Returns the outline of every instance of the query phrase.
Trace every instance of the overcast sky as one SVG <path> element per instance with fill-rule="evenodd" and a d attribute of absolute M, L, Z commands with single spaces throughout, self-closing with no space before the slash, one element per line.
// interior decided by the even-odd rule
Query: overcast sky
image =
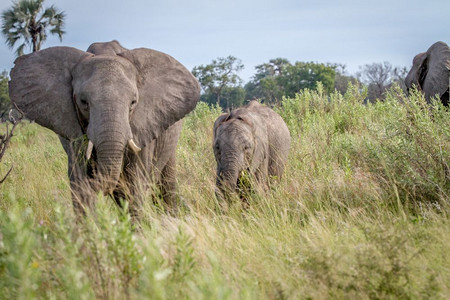
<path fill-rule="evenodd" d="M 173 56 L 191 70 L 194 66 L 210 63 L 212 59 L 232 55 L 242 60 L 245 68 L 239 75 L 246 81 L 255 73 L 254 67 L 273 58 L 282 57 L 292 61 L 310 61 L 324 63 L 344 63 L 350 73 L 358 72 L 358 66 L 375 62 L 389 61 L 395 66 L 411 66 L 413 57 L 420 52 L 426 51 L 429 46 L 440 40 L 450 44 L 450 0 L 388 0 L 359 1 L 355 0 L 308 0 L 281 0 L 277 1 L 257 0 L 177 0 L 45 0 L 44 7 L 54 4 L 59 10 L 64 10 L 67 16 L 64 36 L 61 44 L 57 38 L 49 38 L 42 48 L 59 45 L 69 46 L 86 50 L 91 43 L 116 39 L 126 48 L 147 47 L 165 52 Z M 3 35 L 0 46 L 0 70 L 8 70 L 13 66 L 14 52 L 5 45 Z M 6 10 L 13 2 L 9 0 L 0 0 L 0 11 Z"/>

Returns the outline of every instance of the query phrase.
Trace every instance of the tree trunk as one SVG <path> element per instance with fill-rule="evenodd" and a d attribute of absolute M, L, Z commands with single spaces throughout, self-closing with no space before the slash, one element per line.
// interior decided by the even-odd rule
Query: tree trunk
<path fill-rule="evenodd" d="M 216 105 L 219 106 L 220 106 L 220 94 L 218 91 L 216 99 Z"/>
<path fill-rule="evenodd" d="M 33 48 L 32 52 L 36 52 L 37 50 L 37 36 L 35 34 L 32 36 L 32 40 Z"/>
<path fill-rule="evenodd" d="M 32 44 L 33 48 L 32 52 L 35 52 L 39 50 L 38 43 L 38 36 L 40 32 L 39 32 L 40 27 L 38 27 L 36 23 L 34 18 L 33 17 L 29 26 L 29 31 L 31 35 L 32 39 Z"/>
<path fill-rule="evenodd" d="M 216 102 L 217 100 L 217 105 L 220 106 L 220 99 L 221 91 L 223 88 L 223 84 L 217 91 L 217 96 L 216 100 L 217 98 Z"/>

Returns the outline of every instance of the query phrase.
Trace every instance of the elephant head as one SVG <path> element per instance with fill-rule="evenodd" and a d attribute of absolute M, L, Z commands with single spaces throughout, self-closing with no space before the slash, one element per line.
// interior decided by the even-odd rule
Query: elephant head
<path fill-rule="evenodd" d="M 222 115 L 215 121 L 214 128 L 214 139 L 213 150 L 217 164 L 216 193 L 219 197 L 238 191 L 239 187 L 240 176 L 244 173 L 248 175 L 254 175 L 257 170 L 265 163 L 265 154 L 267 151 L 267 143 L 263 140 L 267 135 L 262 126 L 258 126 L 259 119 L 243 108 Z"/>
<path fill-rule="evenodd" d="M 116 55 L 123 52 L 127 51 L 129 49 L 124 48 L 118 41 L 114 40 L 110 42 L 100 42 L 94 43 L 89 46 L 87 50 L 87 52 L 92 53 L 96 55 Z"/>
<path fill-rule="evenodd" d="M 128 148 L 137 153 L 140 149 L 157 137 L 165 130 L 193 109 L 198 101 L 200 89 L 197 81 L 188 70 L 173 58 L 161 52 L 144 48 L 129 50 L 113 47 L 122 51 L 116 55 L 109 53 L 97 55 L 69 47 L 53 47 L 17 58 L 12 72 L 9 88 L 11 100 L 23 111 L 28 118 L 43 126 L 52 130 L 63 138 L 73 141 L 85 136 L 90 141 L 85 154 L 88 158 L 93 150 L 96 159 L 98 180 L 96 189 L 110 193 L 117 184 L 122 169 L 123 157 Z"/>
<path fill-rule="evenodd" d="M 449 95 L 450 61 L 450 48 L 445 42 L 435 42 L 427 51 L 416 55 L 413 60 L 413 65 L 406 78 L 405 83 L 409 91 L 414 85 L 420 90 L 423 91 L 428 102 L 429 100 L 437 94 L 445 105 L 449 106 Z"/>

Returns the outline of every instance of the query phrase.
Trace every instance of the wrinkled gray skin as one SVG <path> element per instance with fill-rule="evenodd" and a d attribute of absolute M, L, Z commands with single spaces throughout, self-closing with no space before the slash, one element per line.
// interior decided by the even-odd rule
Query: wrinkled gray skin
<path fill-rule="evenodd" d="M 93 195 L 100 190 L 108 194 L 115 194 L 115 198 L 129 196 L 130 200 L 139 198 L 152 181 L 158 183 L 169 208 L 174 208 L 175 196 L 175 150 L 181 129 L 181 119 L 194 108 L 199 98 L 200 87 L 197 81 L 187 69 L 169 55 L 153 50 L 143 48 L 131 50 L 125 49 L 116 41 L 105 43 L 96 43 L 91 45 L 88 52 L 68 47 L 52 47 L 17 59 L 12 70 L 9 88 L 11 100 L 31 119 L 57 133 L 68 156 L 68 169 L 75 209 L 83 211 L 84 206 L 92 205 Z M 90 159 L 86 158 L 87 140 L 93 142 L 93 150 Z M 138 149 L 128 144 L 131 138 Z"/>
<path fill-rule="evenodd" d="M 93 43 L 88 47 L 87 52 L 92 53 L 96 55 L 113 55 L 113 56 L 128 50 L 122 46 L 121 46 L 119 42 L 115 40 L 112 40 L 114 41 L 104 43 L 102 42 Z"/>
<path fill-rule="evenodd" d="M 283 119 L 271 109 L 262 105 L 255 101 L 251 101 L 247 106 L 236 109 L 229 113 L 222 114 L 214 123 L 214 140 L 213 149 L 217 164 L 216 195 L 220 198 L 229 199 L 228 195 L 237 191 L 238 187 L 238 180 L 243 171 L 248 172 L 260 187 L 267 189 L 269 182 L 269 176 L 275 176 L 279 180 L 282 176 L 289 152 L 291 139 L 289 131 Z"/>
<path fill-rule="evenodd" d="M 445 43 L 440 41 L 432 45 L 426 52 L 420 53 L 413 58 L 413 65 L 406 78 L 405 83 L 408 91 L 415 85 L 418 89 L 424 92 L 426 100 L 429 102 L 434 95 L 438 95 L 445 106 L 449 106 L 450 65 L 450 47 Z"/>

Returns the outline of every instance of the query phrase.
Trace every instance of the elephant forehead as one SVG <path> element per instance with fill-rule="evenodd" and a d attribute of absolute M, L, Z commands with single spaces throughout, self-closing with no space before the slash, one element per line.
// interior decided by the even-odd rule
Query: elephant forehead
<path fill-rule="evenodd" d="M 80 79 L 86 79 L 94 77 L 102 77 L 106 79 L 113 80 L 122 80 L 127 79 L 136 82 L 137 76 L 137 71 L 133 64 L 129 61 L 121 57 L 113 56 L 100 55 L 98 56 L 94 56 L 83 60 L 75 67 L 74 72 L 74 77 Z"/>
<path fill-rule="evenodd" d="M 252 133 L 251 129 L 249 125 L 242 122 L 237 122 L 240 120 L 233 120 L 224 124 L 218 128 L 218 133 L 217 138 L 223 140 L 227 142 L 242 142 L 248 140 L 252 138 Z"/>

